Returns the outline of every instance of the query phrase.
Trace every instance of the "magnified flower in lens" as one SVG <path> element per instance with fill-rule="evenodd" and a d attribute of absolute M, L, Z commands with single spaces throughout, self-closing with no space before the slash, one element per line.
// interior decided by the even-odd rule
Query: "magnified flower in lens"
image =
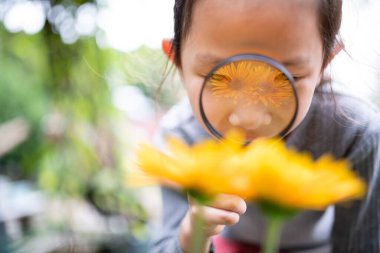
<path fill-rule="evenodd" d="M 248 104 L 255 104 L 260 102 L 266 106 L 278 107 L 291 101 L 294 96 L 290 82 L 283 73 L 267 64 L 255 61 L 240 61 L 238 62 L 232 62 L 223 66 L 212 75 L 209 81 L 209 85 L 211 86 L 212 94 L 218 97 L 229 98 L 233 99 L 235 101 L 243 101 Z"/>

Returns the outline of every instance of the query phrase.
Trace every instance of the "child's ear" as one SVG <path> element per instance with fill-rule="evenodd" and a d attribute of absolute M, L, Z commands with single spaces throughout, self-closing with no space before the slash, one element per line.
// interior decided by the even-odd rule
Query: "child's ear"
<path fill-rule="evenodd" d="M 174 51 L 172 50 L 173 40 L 174 39 L 163 39 L 162 42 L 162 49 L 165 54 L 172 63 L 174 63 Z"/>
<path fill-rule="evenodd" d="M 344 50 L 345 47 L 343 42 L 341 40 L 337 40 L 335 43 L 333 48 L 329 57 L 328 63 L 329 65 L 334 58 L 335 58 L 335 56 L 343 50 Z"/>

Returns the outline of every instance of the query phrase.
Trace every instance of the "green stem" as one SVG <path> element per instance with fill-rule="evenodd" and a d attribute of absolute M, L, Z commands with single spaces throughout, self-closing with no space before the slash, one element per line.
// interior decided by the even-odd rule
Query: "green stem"
<path fill-rule="evenodd" d="M 278 247 L 281 230 L 283 223 L 284 222 L 282 218 L 277 216 L 273 216 L 271 217 L 267 217 L 267 227 L 265 237 L 264 246 L 263 250 L 264 249 L 263 253 L 274 253 L 278 252 Z"/>
<path fill-rule="evenodd" d="M 198 253 L 202 252 L 204 245 L 205 237 L 204 239 L 203 222 L 204 222 L 202 218 L 200 216 L 196 216 L 195 218 L 194 229 L 194 233 L 192 237 L 192 246 L 191 253 Z"/>
<path fill-rule="evenodd" d="M 204 229 L 203 230 L 204 225 L 204 221 L 201 215 L 194 217 L 194 229 L 193 234 L 191 238 L 191 245 L 192 245 L 190 253 L 200 253 L 204 251 L 207 242 L 206 241 Z M 201 206 L 207 205 L 212 199 L 211 197 L 202 194 L 195 190 L 188 190 L 187 193 L 194 202 L 195 203 L 193 204 L 198 206 L 199 210 L 201 210 Z"/>

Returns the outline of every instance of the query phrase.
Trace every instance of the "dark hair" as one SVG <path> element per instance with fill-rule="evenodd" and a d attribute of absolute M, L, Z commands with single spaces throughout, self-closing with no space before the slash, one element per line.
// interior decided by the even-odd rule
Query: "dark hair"
<path fill-rule="evenodd" d="M 330 56 L 336 43 L 341 43 L 341 41 L 337 38 L 341 23 L 342 15 L 342 0 L 319 0 L 319 28 L 323 45 L 323 57 L 322 70 L 328 65 Z M 181 42 L 185 39 L 189 32 L 192 18 L 192 14 L 194 6 L 198 0 L 175 0 L 174 13 L 174 35 L 172 47 L 172 53 L 174 53 L 174 62 L 179 68 L 181 65 Z"/>

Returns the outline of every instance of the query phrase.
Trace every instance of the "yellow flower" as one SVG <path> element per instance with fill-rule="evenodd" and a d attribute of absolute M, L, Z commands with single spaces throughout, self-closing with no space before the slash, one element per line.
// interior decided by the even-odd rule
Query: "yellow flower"
<path fill-rule="evenodd" d="M 261 102 L 263 105 L 277 107 L 288 103 L 293 97 L 293 91 L 289 81 L 283 73 L 267 64 L 253 61 L 243 61 L 235 63 L 234 62 L 224 66 L 217 70 L 212 76 L 210 80 L 211 89 L 214 96 L 234 99 L 234 101 L 243 101 L 248 104 Z"/>
<path fill-rule="evenodd" d="M 326 155 L 315 161 L 307 154 L 300 154 L 286 148 L 284 144 L 278 140 L 257 140 L 248 149 L 244 156 L 243 162 L 248 168 L 246 169 L 252 170 L 252 165 L 254 166 L 251 184 L 255 186 L 257 194 L 255 198 L 270 202 L 285 207 L 299 209 L 323 209 L 332 204 L 352 199 L 360 198 L 365 192 L 365 184 L 354 173 L 347 162 L 343 160 L 338 161 L 334 161 L 330 156 Z"/>
<path fill-rule="evenodd" d="M 214 140 L 207 140 L 190 147 L 175 139 L 169 139 L 168 144 L 170 154 L 165 154 L 148 145 L 141 146 L 137 153 L 137 164 L 144 174 L 155 180 L 159 183 L 187 191 L 192 191 L 202 196 L 211 197 L 221 193 L 237 195 L 247 200 L 260 200 L 291 209 L 322 209 L 331 204 L 361 197 L 365 192 L 365 185 L 350 169 L 349 164 L 345 161 L 334 161 L 330 156 L 324 156 L 315 162 L 309 155 L 298 153 L 287 148 L 281 140 L 258 139 L 247 146 L 240 145 L 244 139 L 242 135 L 236 132 L 232 132 L 227 135 L 226 139 L 222 141 Z M 137 180 L 135 176 L 131 178 Z"/>

